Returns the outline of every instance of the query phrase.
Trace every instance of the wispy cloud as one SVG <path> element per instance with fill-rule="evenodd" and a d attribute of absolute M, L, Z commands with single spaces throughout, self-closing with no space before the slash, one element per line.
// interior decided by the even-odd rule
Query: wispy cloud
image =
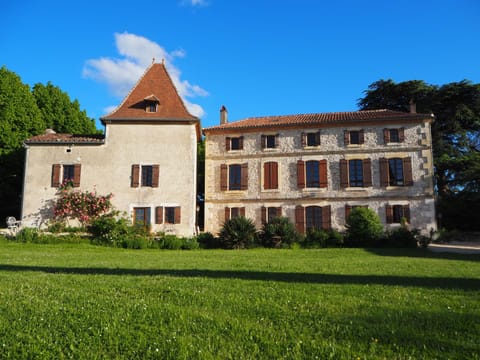
<path fill-rule="evenodd" d="M 157 61 L 163 58 L 168 71 L 174 83 L 188 110 L 195 116 L 202 117 L 205 113 L 203 109 L 200 105 L 192 103 L 185 98 L 192 98 L 198 96 L 207 96 L 209 93 L 198 85 L 193 85 L 187 80 L 181 80 L 181 70 L 173 64 L 176 58 L 181 58 L 185 56 L 185 51 L 181 49 L 174 50 L 170 52 L 166 51 L 162 46 L 144 37 L 125 32 L 115 34 L 116 45 L 118 52 L 121 57 L 115 58 L 102 57 L 97 59 L 91 59 L 87 60 L 82 71 L 84 76 L 107 84 L 110 90 L 115 96 L 124 97 L 142 75 L 147 67 L 151 64 L 154 57 Z M 192 2 L 202 2 L 202 0 L 191 0 Z"/>
<path fill-rule="evenodd" d="M 180 3 L 181 5 L 186 6 L 191 6 L 196 7 L 207 6 L 209 5 L 209 1 L 205 0 L 181 0 Z"/>

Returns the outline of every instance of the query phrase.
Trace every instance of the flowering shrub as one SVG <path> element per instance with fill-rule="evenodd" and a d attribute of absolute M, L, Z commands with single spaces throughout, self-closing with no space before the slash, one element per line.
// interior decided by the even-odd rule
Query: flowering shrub
<path fill-rule="evenodd" d="M 112 206 L 110 201 L 113 195 L 114 194 L 99 195 L 94 191 L 88 191 L 72 190 L 68 187 L 59 187 L 60 194 L 54 205 L 53 211 L 55 220 L 78 219 L 82 225 L 90 223 L 94 219 L 110 211 Z"/>

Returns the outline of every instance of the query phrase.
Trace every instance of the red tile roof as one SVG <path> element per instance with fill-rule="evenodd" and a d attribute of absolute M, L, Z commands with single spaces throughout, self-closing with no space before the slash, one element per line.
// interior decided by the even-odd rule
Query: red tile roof
<path fill-rule="evenodd" d="M 25 144 L 90 144 L 95 145 L 104 143 L 104 135 L 84 135 L 48 133 L 40 135 L 34 136 L 26 140 L 25 139 Z"/>
<path fill-rule="evenodd" d="M 153 63 L 146 71 L 122 102 L 113 112 L 101 118 L 102 122 L 106 120 L 174 120 L 199 121 L 199 119 L 188 112 L 169 75 L 164 64 L 157 63 Z M 157 112 L 146 112 L 146 101 L 158 101 Z"/>
<path fill-rule="evenodd" d="M 385 109 L 379 110 L 371 110 L 347 112 L 318 113 L 276 116 L 256 117 L 249 118 L 221 125 L 206 128 L 202 129 L 205 134 L 211 132 L 218 132 L 250 130 L 269 128 L 286 127 L 320 127 L 342 125 L 346 124 L 353 126 L 356 124 L 360 125 L 363 123 L 384 123 L 406 121 L 421 121 L 425 119 L 433 119 L 433 115 L 428 114 L 408 113 L 389 110 Z"/>

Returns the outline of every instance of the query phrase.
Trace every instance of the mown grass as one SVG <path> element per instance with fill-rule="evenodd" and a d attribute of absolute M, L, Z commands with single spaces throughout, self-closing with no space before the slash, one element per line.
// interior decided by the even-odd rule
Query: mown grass
<path fill-rule="evenodd" d="M 422 249 L 369 250 L 351 249 L 223 251 L 219 250 L 180 251 L 136 250 L 97 247 L 86 244 L 41 245 L 0 242 L 0 359 L 113 359 L 410 359 L 480 359 L 480 257 L 476 255 L 435 254 Z"/>

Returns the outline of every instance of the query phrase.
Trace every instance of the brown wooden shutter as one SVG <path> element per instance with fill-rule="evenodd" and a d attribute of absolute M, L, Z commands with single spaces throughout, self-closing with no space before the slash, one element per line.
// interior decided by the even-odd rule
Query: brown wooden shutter
<path fill-rule="evenodd" d="M 275 148 L 279 147 L 279 140 L 280 134 L 276 134 L 275 137 L 275 142 L 274 146 Z"/>
<path fill-rule="evenodd" d="M 58 187 L 61 185 L 60 178 L 61 165 L 59 164 L 53 164 L 52 169 L 52 173 L 51 186 L 54 187 Z"/>
<path fill-rule="evenodd" d="M 278 163 L 276 162 L 268 162 L 264 164 L 264 189 L 278 189 Z"/>
<path fill-rule="evenodd" d="M 385 158 L 381 158 L 379 159 L 380 173 L 380 186 L 384 187 L 388 186 L 389 183 L 388 178 L 388 160 Z"/>
<path fill-rule="evenodd" d="M 301 233 L 299 234 L 304 234 L 305 230 L 305 218 L 304 207 L 299 205 L 295 207 L 295 223 L 297 232 Z"/>
<path fill-rule="evenodd" d="M 230 209 L 229 207 L 225 207 L 224 212 L 224 217 L 225 221 L 224 219 L 225 222 L 229 220 L 230 218 Z"/>
<path fill-rule="evenodd" d="M 162 224 L 163 222 L 163 207 L 160 206 L 155 208 L 155 223 L 158 224 Z"/>
<path fill-rule="evenodd" d="M 372 185 L 372 178 L 371 163 L 371 159 L 368 158 L 363 160 L 363 186 L 366 187 L 371 187 Z"/>
<path fill-rule="evenodd" d="M 230 137 L 226 137 L 225 143 L 225 147 L 226 151 L 229 151 L 231 147 L 231 139 Z"/>
<path fill-rule="evenodd" d="M 345 145 L 349 145 L 350 143 L 350 132 L 347 130 L 345 130 L 344 133 L 344 143 Z"/>
<path fill-rule="evenodd" d="M 181 206 L 180 208 L 179 206 L 174 208 L 174 223 L 176 224 L 180 224 L 181 222 Z"/>
<path fill-rule="evenodd" d="M 245 207 L 240 207 L 239 210 L 240 210 L 239 212 L 241 217 L 245 217 Z"/>
<path fill-rule="evenodd" d="M 239 138 L 239 150 L 242 150 L 243 148 L 244 138 L 245 137 L 241 136 Z"/>
<path fill-rule="evenodd" d="M 404 142 L 405 140 L 404 128 L 402 127 L 403 128 L 399 128 L 398 131 L 399 138 L 399 142 Z"/>
<path fill-rule="evenodd" d="M 364 144 L 364 131 L 362 128 L 359 132 L 359 144 Z"/>
<path fill-rule="evenodd" d="M 386 205 L 386 223 L 388 224 L 392 224 L 393 222 L 393 206 L 391 205 Z"/>
<path fill-rule="evenodd" d="M 390 130 L 386 128 L 384 130 L 383 128 L 384 143 L 386 144 L 390 142 Z"/>
<path fill-rule="evenodd" d="M 267 223 L 267 208 L 264 206 L 262 206 L 261 209 L 261 221 L 262 225 Z"/>
<path fill-rule="evenodd" d="M 264 189 L 271 189 L 271 164 L 273 163 L 268 162 L 266 163 L 264 163 Z"/>
<path fill-rule="evenodd" d="M 74 187 L 78 187 L 80 186 L 81 170 L 81 164 L 74 164 L 74 166 L 73 185 Z"/>
<path fill-rule="evenodd" d="M 322 207 L 322 229 L 326 230 L 330 230 L 331 228 L 331 206 L 329 205 Z"/>
<path fill-rule="evenodd" d="M 344 159 L 341 159 L 340 162 L 340 187 L 343 188 L 347 188 L 349 184 L 348 169 L 348 161 Z"/>
<path fill-rule="evenodd" d="M 304 147 L 307 145 L 307 137 L 306 133 L 302 132 L 301 135 L 301 146 Z"/>
<path fill-rule="evenodd" d="M 404 205 L 403 208 L 403 217 L 406 219 L 407 223 L 410 223 L 410 210 L 409 205 Z"/>
<path fill-rule="evenodd" d="M 247 190 L 248 188 L 248 163 L 245 163 L 241 164 L 241 190 Z"/>
<path fill-rule="evenodd" d="M 315 145 L 319 146 L 321 144 L 320 140 L 321 141 L 320 131 L 318 131 L 315 135 Z"/>
<path fill-rule="evenodd" d="M 406 186 L 411 186 L 413 185 L 412 168 L 412 162 L 411 157 L 405 157 L 407 158 L 403 158 L 403 164 L 404 178 L 404 182 Z"/>
<path fill-rule="evenodd" d="M 152 187 L 158 187 L 159 185 L 159 165 L 152 165 Z"/>
<path fill-rule="evenodd" d="M 326 188 L 328 185 L 328 178 L 327 161 L 325 158 L 324 160 L 320 160 L 319 162 L 320 188 Z"/>
<path fill-rule="evenodd" d="M 266 148 L 266 135 L 261 135 L 261 147 L 262 149 Z"/>
<path fill-rule="evenodd" d="M 220 190 L 222 191 L 226 191 L 227 189 L 228 181 L 227 183 L 228 166 L 225 164 L 221 164 L 220 167 Z"/>
<path fill-rule="evenodd" d="M 281 217 L 282 215 L 282 207 L 277 207 L 276 210 L 276 217 Z"/>
<path fill-rule="evenodd" d="M 303 160 L 298 160 L 297 163 L 297 187 L 300 189 L 305 188 L 305 164 Z"/>
<path fill-rule="evenodd" d="M 350 213 L 352 209 L 352 206 L 350 205 L 345 205 L 345 224 L 347 220 Z"/>
<path fill-rule="evenodd" d="M 131 185 L 131 187 L 137 187 L 139 186 L 139 182 L 140 166 L 141 165 L 135 164 L 133 165 L 132 166 Z"/>

